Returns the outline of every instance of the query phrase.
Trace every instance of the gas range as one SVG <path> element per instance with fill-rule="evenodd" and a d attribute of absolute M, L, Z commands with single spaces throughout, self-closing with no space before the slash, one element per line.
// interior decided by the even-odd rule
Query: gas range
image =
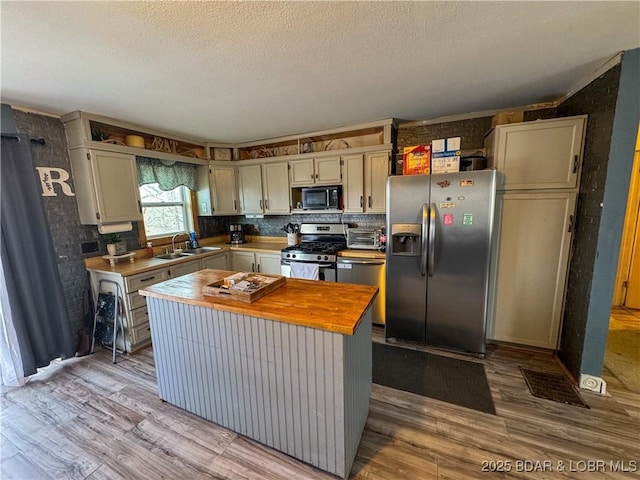
<path fill-rule="evenodd" d="M 290 276 L 290 268 L 291 262 L 304 263 L 315 263 L 319 265 L 320 271 L 320 280 L 336 281 L 336 265 L 338 252 L 346 248 L 346 226 L 342 224 L 300 224 L 301 242 L 297 245 L 285 247 L 281 252 L 281 271 L 283 275 Z"/>
<path fill-rule="evenodd" d="M 338 252 L 346 248 L 346 243 L 337 243 L 313 241 L 311 242 L 301 243 L 294 246 L 289 246 L 281 250 L 281 258 L 285 259 L 289 259 L 297 261 L 315 261 L 336 262 Z"/>

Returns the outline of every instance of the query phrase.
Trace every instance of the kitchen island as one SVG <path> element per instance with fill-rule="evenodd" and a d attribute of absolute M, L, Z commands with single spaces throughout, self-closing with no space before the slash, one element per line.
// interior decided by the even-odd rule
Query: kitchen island
<path fill-rule="evenodd" d="M 371 307 L 378 290 L 371 286 L 293 279 L 287 279 L 286 284 L 253 303 L 244 303 L 224 298 L 204 296 L 201 287 L 220 280 L 235 272 L 207 269 L 151 286 L 140 291 L 147 299 L 160 396 L 163 400 L 338 476 L 348 477 L 367 418 L 372 375 L 371 340 Z"/>

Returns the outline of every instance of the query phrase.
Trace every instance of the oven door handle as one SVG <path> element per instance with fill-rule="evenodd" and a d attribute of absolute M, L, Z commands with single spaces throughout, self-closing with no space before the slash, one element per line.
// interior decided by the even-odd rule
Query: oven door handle
<path fill-rule="evenodd" d="M 318 264 L 319 266 L 319 268 L 335 268 L 334 265 L 335 264 Z M 292 261 L 290 260 L 281 260 L 281 265 L 290 265 Z M 304 262 L 298 262 L 301 263 L 314 263 L 312 262 L 306 261 Z M 294 262 L 296 261 L 294 260 L 293 260 Z"/>

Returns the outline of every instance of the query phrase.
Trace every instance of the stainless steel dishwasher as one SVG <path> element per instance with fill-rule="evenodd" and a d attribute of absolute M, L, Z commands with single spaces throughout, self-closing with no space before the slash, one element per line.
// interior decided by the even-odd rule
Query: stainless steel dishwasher
<path fill-rule="evenodd" d="M 337 282 L 378 286 L 379 292 L 373 304 L 372 317 L 373 324 L 385 324 L 385 259 L 361 258 L 354 258 L 338 257 L 337 262 Z"/>

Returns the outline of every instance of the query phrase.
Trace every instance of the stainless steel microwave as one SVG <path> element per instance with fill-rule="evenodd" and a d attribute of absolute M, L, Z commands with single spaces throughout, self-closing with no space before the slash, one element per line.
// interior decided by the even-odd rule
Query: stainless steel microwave
<path fill-rule="evenodd" d="M 302 188 L 302 208 L 305 210 L 317 210 L 340 209 L 341 195 L 341 186 L 326 186 L 324 187 L 308 187 Z"/>

